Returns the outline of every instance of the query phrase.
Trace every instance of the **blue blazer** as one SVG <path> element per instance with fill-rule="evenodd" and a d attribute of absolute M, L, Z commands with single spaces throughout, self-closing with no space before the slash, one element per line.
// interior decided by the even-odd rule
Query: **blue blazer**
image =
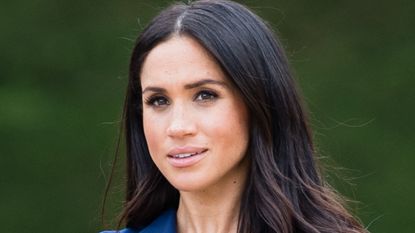
<path fill-rule="evenodd" d="M 119 231 L 103 231 L 100 233 L 176 233 L 176 210 L 172 209 L 170 209 L 164 212 L 151 223 L 147 226 L 143 228 L 138 229 L 126 228 Z"/>

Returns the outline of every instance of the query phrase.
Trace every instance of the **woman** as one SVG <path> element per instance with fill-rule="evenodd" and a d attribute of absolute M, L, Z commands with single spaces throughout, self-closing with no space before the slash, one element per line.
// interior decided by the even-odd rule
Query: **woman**
<path fill-rule="evenodd" d="M 139 36 L 131 58 L 129 81 L 124 111 L 127 153 L 127 193 L 125 205 L 120 222 L 127 224 L 122 233 L 177 232 L 205 232 L 272 233 L 367 232 L 360 224 L 343 206 L 341 200 L 325 182 L 319 173 L 313 147 L 310 129 L 282 47 L 266 24 L 257 16 L 239 3 L 221 0 L 203 0 L 185 4 L 176 4 L 160 13 Z"/>

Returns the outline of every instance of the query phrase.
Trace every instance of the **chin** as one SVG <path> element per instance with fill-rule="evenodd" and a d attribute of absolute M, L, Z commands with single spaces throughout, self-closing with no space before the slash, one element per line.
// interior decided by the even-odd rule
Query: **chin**
<path fill-rule="evenodd" d="M 194 178 L 190 179 L 187 177 L 183 179 L 180 179 L 180 175 L 172 179 L 168 179 L 169 183 L 179 191 L 182 192 L 196 192 L 208 189 L 209 185 L 206 179 L 194 179 L 197 177 L 192 177 Z"/>

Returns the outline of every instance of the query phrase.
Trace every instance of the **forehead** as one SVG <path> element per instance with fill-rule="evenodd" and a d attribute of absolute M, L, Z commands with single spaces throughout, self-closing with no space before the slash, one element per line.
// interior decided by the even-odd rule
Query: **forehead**
<path fill-rule="evenodd" d="M 207 78 L 226 82 L 226 78 L 223 71 L 214 58 L 210 55 L 208 51 L 195 40 L 186 36 L 175 36 L 153 48 L 147 56 L 143 64 L 140 76 L 142 87 L 149 85 L 165 85 L 171 83 L 191 82 L 203 78 Z"/>

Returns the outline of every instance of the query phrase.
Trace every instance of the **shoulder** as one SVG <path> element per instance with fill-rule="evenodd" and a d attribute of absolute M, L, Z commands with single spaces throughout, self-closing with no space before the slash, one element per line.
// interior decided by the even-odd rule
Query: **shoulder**
<path fill-rule="evenodd" d="M 153 222 L 143 228 L 139 229 L 126 228 L 118 231 L 103 231 L 99 233 L 176 233 L 176 210 L 172 209 L 169 209 L 156 218 Z"/>

